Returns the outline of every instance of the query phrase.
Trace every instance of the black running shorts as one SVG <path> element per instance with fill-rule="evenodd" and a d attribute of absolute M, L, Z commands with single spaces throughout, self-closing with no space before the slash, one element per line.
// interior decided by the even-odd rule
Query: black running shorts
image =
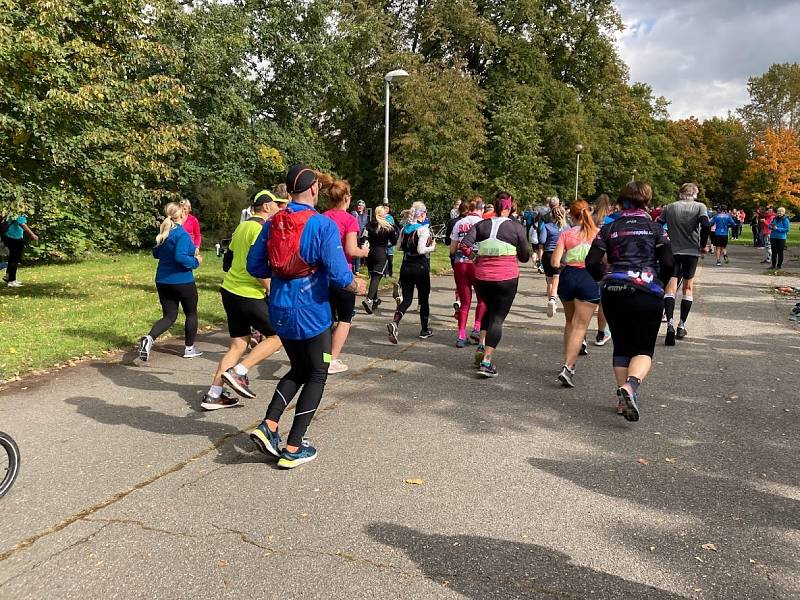
<path fill-rule="evenodd" d="M 710 237 L 711 237 L 711 242 L 714 247 L 726 248 L 728 244 L 728 236 L 717 235 L 712 233 Z"/>
<path fill-rule="evenodd" d="M 697 256 L 674 254 L 674 264 L 673 277 L 687 279 L 691 279 L 695 277 L 699 257 Z"/>
<path fill-rule="evenodd" d="M 553 277 L 560 274 L 560 268 L 553 268 L 551 265 L 551 258 L 553 253 L 552 251 L 548 252 L 547 251 L 543 253 L 542 260 L 542 265 L 544 273 L 546 277 Z"/>
<path fill-rule="evenodd" d="M 330 286 L 329 291 L 329 300 L 333 322 L 351 323 L 355 312 L 355 305 L 356 297 L 353 293 L 334 286 Z"/>
<path fill-rule="evenodd" d="M 227 316 L 228 329 L 231 338 L 250 337 L 252 328 L 268 337 L 275 335 L 269 317 L 269 308 L 267 300 L 242 297 L 220 288 L 222 303 Z"/>

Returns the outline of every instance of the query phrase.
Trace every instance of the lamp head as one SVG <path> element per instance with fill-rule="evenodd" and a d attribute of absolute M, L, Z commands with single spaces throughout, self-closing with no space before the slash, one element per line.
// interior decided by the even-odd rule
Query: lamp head
<path fill-rule="evenodd" d="M 410 75 L 406 71 L 401 69 L 397 69 L 389 72 L 385 76 L 385 81 L 391 82 L 408 77 Z"/>
<path fill-rule="evenodd" d="M 575 149 L 576 153 L 580 154 L 583 150 L 584 148 L 582 144 L 576 144 Z"/>

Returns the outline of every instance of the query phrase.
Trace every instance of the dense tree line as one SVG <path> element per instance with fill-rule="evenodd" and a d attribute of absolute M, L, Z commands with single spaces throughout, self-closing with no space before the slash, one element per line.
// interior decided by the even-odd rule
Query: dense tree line
<path fill-rule="evenodd" d="M 39 256 L 67 257 L 88 249 L 136 246 L 150 235 L 159 208 L 168 198 L 193 198 L 206 227 L 221 232 L 230 228 L 252 187 L 275 183 L 289 164 L 300 160 L 350 179 L 357 195 L 373 205 L 382 197 L 384 72 L 404 67 L 412 76 L 393 88 L 390 198 L 400 203 L 423 199 L 440 215 L 455 197 L 504 188 L 525 204 L 554 193 L 569 199 L 575 192 L 575 144 L 583 145 L 578 193 L 585 197 L 614 191 L 633 176 L 652 182 L 657 202 L 671 201 L 680 182 L 695 179 L 712 200 L 750 203 L 793 194 L 797 166 L 788 165 L 780 177 L 772 177 L 773 162 L 764 157 L 777 142 L 796 146 L 800 95 L 797 65 L 778 65 L 750 84 L 752 103 L 728 119 L 670 121 L 666 101 L 644 84 L 632 83 L 612 41 L 623 24 L 611 0 L 236 0 L 228 2 L 161 0 L 0 0 L 0 196 L 6 211 L 26 210 L 44 239 L 37 249 Z"/>

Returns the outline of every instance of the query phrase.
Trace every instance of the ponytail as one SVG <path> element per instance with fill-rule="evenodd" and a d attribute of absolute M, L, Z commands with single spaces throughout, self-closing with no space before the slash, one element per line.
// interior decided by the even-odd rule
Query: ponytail
<path fill-rule="evenodd" d="M 170 232 L 175 226 L 182 213 L 183 209 L 178 203 L 170 202 L 164 208 L 165 219 L 161 223 L 159 232 L 155 239 L 156 243 L 156 246 L 160 246 L 168 237 Z"/>
<path fill-rule="evenodd" d="M 346 203 L 345 196 L 351 195 L 351 187 L 348 181 L 344 180 L 338 180 L 326 173 L 316 172 L 317 179 L 321 185 L 322 190 L 326 192 L 331 208 L 337 208 L 342 206 Z"/>
<path fill-rule="evenodd" d="M 569 211 L 573 224 L 580 226 L 584 239 L 588 240 L 593 239 L 597 231 L 597 226 L 593 219 L 587 202 L 583 200 L 578 200 L 570 204 Z"/>
<path fill-rule="evenodd" d="M 387 231 L 391 231 L 393 228 L 391 224 L 385 217 L 388 211 L 386 207 L 382 206 L 378 206 L 375 210 L 375 219 L 378 225 L 378 229 L 381 229 Z"/>

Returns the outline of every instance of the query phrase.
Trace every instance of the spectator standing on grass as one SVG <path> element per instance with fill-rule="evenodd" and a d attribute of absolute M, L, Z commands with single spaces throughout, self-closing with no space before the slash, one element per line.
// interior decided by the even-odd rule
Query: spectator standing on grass
<path fill-rule="evenodd" d="M 458 219 L 461 213 L 461 208 L 462 202 L 461 197 L 455 200 L 453 207 L 450 212 L 449 216 L 451 220 Z"/>
<path fill-rule="evenodd" d="M 17 270 L 21 261 L 26 235 L 34 242 L 38 241 L 38 236 L 27 226 L 27 215 L 20 215 L 15 217 L 7 217 L 0 220 L 0 230 L 2 237 L 3 244 L 8 248 L 9 252 L 8 262 L 5 276 L 3 277 L 3 281 L 10 287 L 15 288 L 22 287 L 22 283 L 16 279 Z"/>
<path fill-rule="evenodd" d="M 785 213 L 785 208 L 779 207 L 774 218 L 770 224 L 770 245 L 772 250 L 771 263 L 771 267 L 773 270 L 782 268 L 787 237 L 790 230 L 790 222 Z"/>
<path fill-rule="evenodd" d="M 183 199 L 179 204 L 185 215 L 183 225 L 183 227 L 190 237 L 198 253 L 201 245 L 202 239 L 199 221 L 192 213 L 192 207 L 191 202 L 187 199 Z"/>
<path fill-rule="evenodd" d="M 149 333 L 139 340 L 139 356 L 142 361 L 148 361 L 154 341 L 171 327 L 177 319 L 179 306 L 183 309 L 185 316 L 185 343 L 184 358 L 192 358 L 201 356 L 202 352 L 197 351 L 194 345 L 198 327 L 197 307 L 198 303 L 198 293 L 193 274 L 193 270 L 199 267 L 202 259 L 189 235 L 182 226 L 185 221 L 187 213 L 179 204 L 171 202 L 164 207 L 165 218 L 156 237 L 156 244 L 152 251 L 154 257 L 159 261 L 156 273 L 156 285 L 163 315 L 161 319 L 154 323 Z"/>
<path fill-rule="evenodd" d="M 762 259 L 761 264 L 767 264 L 772 262 L 772 252 L 770 234 L 771 234 L 771 230 L 770 226 L 775 216 L 772 206 L 768 206 L 766 210 L 762 215 L 759 220 L 765 253 L 764 259 Z"/>
<path fill-rule="evenodd" d="M 752 217 L 750 222 L 753 239 L 753 246 L 757 248 L 763 247 L 762 237 L 761 232 L 760 224 L 761 208 L 755 210 Z"/>

